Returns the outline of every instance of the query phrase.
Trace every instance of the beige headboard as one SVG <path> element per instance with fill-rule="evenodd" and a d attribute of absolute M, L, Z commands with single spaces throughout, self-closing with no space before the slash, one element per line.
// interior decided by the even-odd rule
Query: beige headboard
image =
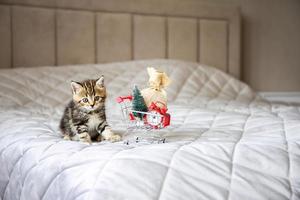
<path fill-rule="evenodd" d="M 240 16 L 239 9 L 235 7 L 224 7 L 200 4 L 198 0 L 41 0 L 0 0 L 0 68 L 53 65 L 96 63 L 154 58 L 162 58 L 179 59 L 199 62 L 217 67 L 239 78 L 240 74 Z"/>

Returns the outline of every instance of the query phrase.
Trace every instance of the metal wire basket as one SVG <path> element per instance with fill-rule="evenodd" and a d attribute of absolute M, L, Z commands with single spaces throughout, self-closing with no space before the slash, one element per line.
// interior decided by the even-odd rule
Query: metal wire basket
<path fill-rule="evenodd" d="M 166 127 L 170 125 L 170 114 L 168 113 L 166 108 L 162 108 L 157 105 L 162 103 L 158 102 L 153 102 L 149 107 L 147 112 L 137 111 L 132 109 L 132 104 L 133 96 L 122 96 L 117 98 L 117 102 L 118 102 L 121 108 L 123 120 L 126 126 L 126 131 L 125 136 L 134 132 L 139 132 L 138 136 L 134 139 L 135 143 L 143 142 L 158 143 L 164 143 L 167 141 L 161 135 L 158 130 Z M 129 141 L 125 141 L 125 143 L 129 144 Z"/>

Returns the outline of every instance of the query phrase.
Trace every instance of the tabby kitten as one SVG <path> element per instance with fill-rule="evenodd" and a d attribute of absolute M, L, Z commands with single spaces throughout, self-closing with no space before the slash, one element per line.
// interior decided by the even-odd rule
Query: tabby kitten
<path fill-rule="evenodd" d="M 121 139 L 119 135 L 114 134 L 111 129 L 106 120 L 105 109 L 106 89 L 104 85 L 104 78 L 102 75 L 99 79 L 95 80 L 87 80 L 80 82 L 76 82 L 72 81 L 71 86 L 73 94 L 73 99 L 66 107 L 60 123 L 60 128 L 64 136 L 64 139 L 71 140 L 81 141 L 91 143 L 92 140 L 101 141 L 102 139 L 111 141 L 113 142 L 118 141 Z"/>

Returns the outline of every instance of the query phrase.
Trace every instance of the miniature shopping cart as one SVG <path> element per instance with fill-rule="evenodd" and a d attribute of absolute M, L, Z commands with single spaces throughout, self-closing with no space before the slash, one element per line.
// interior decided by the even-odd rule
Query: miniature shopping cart
<path fill-rule="evenodd" d="M 127 129 L 126 133 L 137 131 L 142 131 L 144 136 L 148 140 L 154 141 L 160 143 L 165 143 L 165 138 L 161 138 L 160 134 L 155 134 L 154 132 L 160 129 L 162 129 L 170 125 L 170 115 L 167 111 L 166 105 L 161 105 L 161 102 L 152 102 L 148 108 L 148 112 L 137 111 L 132 109 L 132 104 L 133 96 L 122 96 L 117 98 L 117 101 L 120 105 L 124 121 Z M 144 138 L 137 137 L 134 142 L 140 142 Z M 137 116 L 138 113 L 138 118 Z"/>

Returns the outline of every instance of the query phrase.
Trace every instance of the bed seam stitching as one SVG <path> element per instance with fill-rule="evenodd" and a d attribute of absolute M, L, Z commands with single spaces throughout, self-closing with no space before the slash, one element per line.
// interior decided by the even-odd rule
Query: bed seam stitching
<path fill-rule="evenodd" d="M 248 121 L 252 115 L 250 114 L 249 114 L 246 120 L 243 128 L 240 137 L 236 143 L 235 143 L 232 155 L 232 159 L 231 164 L 232 162 L 231 168 L 230 181 L 229 186 L 228 190 L 229 188 L 227 199 L 228 200 L 230 199 L 231 193 L 232 181 L 234 173 L 233 174 L 234 168 L 234 161 L 235 159 L 237 146 L 238 146 L 241 140 L 242 139 L 246 129 Z"/>
<path fill-rule="evenodd" d="M 209 128 L 205 131 L 202 133 L 192 141 L 189 142 L 184 144 L 179 147 L 178 148 L 178 149 L 174 151 L 176 152 L 174 152 L 169 165 L 167 171 L 165 175 L 165 177 L 159 191 L 159 193 L 156 199 L 160 200 L 162 192 L 163 192 L 163 189 L 166 183 L 166 181 L 170 171 L 170 169 L 174 160 L 175 156 L 181 149 L 182 148 L 186 146 L 188 146 L 195 142 L 199 139 L 200 139 L 203 134 L 207 132 L 212 128 L 217 117 L 221 112 L 220 111 L 215 114 L 214 119 L 211 124 Z"/>

